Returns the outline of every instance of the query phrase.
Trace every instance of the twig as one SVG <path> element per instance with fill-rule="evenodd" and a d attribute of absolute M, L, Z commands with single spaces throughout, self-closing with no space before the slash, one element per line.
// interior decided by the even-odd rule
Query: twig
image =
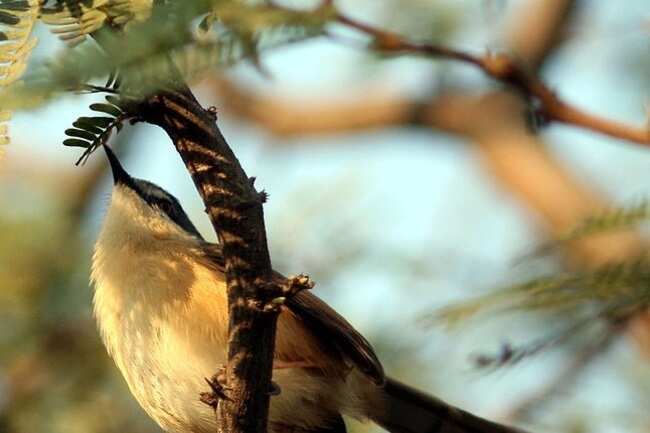
<path fill-rule="evenodd" d="M 473 65 L 492 78 L 519 90 L 527 99 L 536 101 L 539 105 L 538 114 L 548 121 L 555 121 L 580 127 L 614 137 L 645 145 L 650 145 L 650 131 L 645 127 L 637 127 L 614 121 L 588 113 L 563 101 L 542 81 L 533 73 L 504 53 L 488 53 L 482 57 L 440 45 L 424 43 L 418 43 L 407 40 L 395 33 L 382 30 L 339 14 L 336 19 L 340 23 L 356 29 L 373 37 L 373 47 L 379 52 L 398 54 L 419 54 L 432 57 L 449 59 Z"/>

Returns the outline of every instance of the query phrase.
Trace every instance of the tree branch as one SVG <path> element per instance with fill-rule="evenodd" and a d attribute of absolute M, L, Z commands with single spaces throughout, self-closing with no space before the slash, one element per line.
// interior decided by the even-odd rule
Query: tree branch
<path fill-rule="evenodd" d="M 217 418 L 220 432 L 235 433 L 261 433 L 266 431 L 277 316 L 277 309 L 266 309 L 268 301 L 274 297 L 271 263 L 268 251 L 263 216 L 263 195 L 257 192 L 216 125 L 214 113 L 202 108 L 190 90 L 182 83 L 178 83 L 178 90 L 161 91 L 148 98 L 139 108 L 146 121 L 162 127 L 170 137 L 184 162 L 202 198 L 223 250 L 228 290 L 229 329 L 227 379 L 228 399 L 219 401 Z"/>
<path fill-rule="evenodd" d="M 373 48 L 383 53 L 402 54 L 416 54 L 432 57 L 449 59 L 473 65 L 492 78 L 516 89 L 527 99 L 538 104 L 537 114 L 547 121 L 554 121 L 580 127 L 621 139 L 645 145 L 650 145 L 650 131 L 645 127 L 638 127 L 625 124 L 591 114 L 565 102 L 529 69 L 506 54 L 500 53 L 488 53 L 482 57 L 440 45 L 408 41 L 398 34 L 380 29 L 339 14 L 336 21 L 355 29 L 373 38 Z"/>
<path fill-rule="evenodd" d="M 394 126 L 404 126 L 420 116 L 421 107 L 415 102 L 396 94 L 391 94 L 381 89 L 369 88 L 342 99 L 327 101 L 319 101 L 315 104 L 304 101 L 285 100 L 256 93 L 249 90 L 227 79 L 221 77 L 210 79 L 209 84 L 219 96 L 220 105 L 228 115 L 233 115 L 252 121 L 265 128 L 274 135 L 285 137 L 315 134 L 328 134 Z"/>

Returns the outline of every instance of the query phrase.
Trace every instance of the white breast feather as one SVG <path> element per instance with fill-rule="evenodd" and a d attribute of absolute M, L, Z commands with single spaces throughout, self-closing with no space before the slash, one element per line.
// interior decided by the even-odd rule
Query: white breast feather
<path fill-rule="evenodd" d="M 208 390 L 204 378 L 213 376 L 218 366 L 226 363 L 227 331 L 226 289 L 223 277 L 196 260 L 197 240 L 185 233 L 173 223 L 156 214 L 130 190 L 117 185 L 95 248 L 91 278 L 95 286 L 94 309 L 103 341 L 135 397 L 148 414 L 166 431 L 176 433 L 212 433 L 217 430 L 213 411 L 199 400 L 199 393 Z M 274 370 L 274 380 L 282 390 L 280 395 L 272 398 L 270 417 L 272 422 L 301 425 L 307 428 L 320 425 L 331 411 L 342 411 L 357 417 L 362 411 L 362 402 L 356 392 L 349 392 L 345 384 L 308 375 L 301 370 Z"/>

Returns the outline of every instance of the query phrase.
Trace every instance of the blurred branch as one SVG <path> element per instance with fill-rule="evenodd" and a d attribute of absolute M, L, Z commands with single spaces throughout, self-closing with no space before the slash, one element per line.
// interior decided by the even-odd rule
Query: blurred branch
<path fill-rule="evenodd" d="M 573 125 L 614 137 L 650 146 L 650 131 L 645 127 L 638 127 L 617 122 L 588 113 L 560 99 L 524 62 L 515 61 L 513 57 L 500 53 L 491 53 L 479 56 L 439 45 L 409 41 L 395 33 L 380 29 L 339 14 L 337 20 L 341 23 L 354 28 L 373 37 L 373 48 L 384 53 L 403 54 L 419 54 L 429 57 L 442 58 L 462 62 L 475 66 L 492 78 L 516 89 L 529 101 L 539 104 L 535 113 L 545 121 L 554 121 Z M 545 51 L 541 51 L 536 55 L 545 55 Z M 532 64 L 541 63 L 541 59 L 532 59 L 539 61 Z"/>
<path fill-rule="evenodd" d="M 536 4 L 529 8 L 525 18 L 517 21 L 518 25 L 512 30 L 520 36 L 511 47 L 521 61 L 502 53 L 490 53 L 480 56 L 440 45 L 410 41 L 395 33 L 383 30 L 340 14 L 336 18 L 338 22 L 372 37 L 372 48 L 380 52 L 399 55 L 408 54 L 447 59 L 470 64 L 482 70 L 486 75 L 519 91 L 530 104 L 535 106 L 534 114 L 540 122 L 554 121 L 587 129 L 617 138 L 650 146 L 650 131 L 646 128 L 626 124 L 588 113 L 564 101 L 533 72 L 541 65 L 549 52 L 558 43 L 559 33 L 554 24 L 573 9 L 574 1 L 551 1 L 546 5 Z M 370 96 L 366 93 L 357 102 L 325 104 L 306 112 L 303 107 L 294 107 L 267 99 L 264 105 L 273 110 L 265 110 L 261 106 L 241 103 L 252 98 L 240 89 L 225 85 L 220 89 L 235 97 L 231 107 L 239 114 L 258 121 L 277 134 L 286 135 L 352 130 L 409 123 L 426 118 L 427 106 L 407 99 L 389 95 Z M 541 12 L 543 15 L 534 16 L 532 11 Z M 549 22 L 552 28 L 545 28 Z M 352 116 L 342 115 L 352 112 Z"/>
<path fill-rule="evenodd" d="M 572 124 L 613 136 L 644 144 L 650 144 L 650 137 L 647 130 L 617 123 L 588 114 L 565 103 L 536 76 L 537 71 L 550 57 L 576 4 L 570 0 L 531 0 L 522 5 L 512 21 L 505 43 L 514 53 L 513 57 L 502 55 L 474 56 L 440 46 L 410 42 L 393 33 L 383 31 L 342 16 L 338 20 L 373 37 L 374 47 L 379 51 L 400 54 L 408 53 L 447 58 L 471 64 L 482 69 L 488 75 L 519 90 L 525 99 L 504 91 L 495 91 L 477 95 L 448 91 L 425 104 L 402 96 L 360 91 L 357 100 L 350 102 L 333 102 L 311 107 L 251 93 L 227 81 L 219 82 L 218 87 L 231 112 L 252 119 L 279 135 L 292 135 L 356 130 L 397 125 L 416 125 L 432 127 L 463 136 L 473 141 L 496 179 L 539 216 L 554 237 L 562 235 L 585 218 L 609 207 L 601 195 L 580 182 L 549 153 L 541 139 L 533 135 L 522 113 L 529 109 L 531 100 L 539 104 L 539 113 L 551 120 Z M 571 265 L 593 268 L 608 262 L 636 256 L 646 248 L 644 240 L 634 230 L 622 229 L 566 244 Z M 556 393 L 559 388 L 569 386 L 586 366 L 604 352 L 620 332 L 622 325 L 615 327 L 595 345 L 579 353 L 559 374 L 556 381 L 531 397 L 525 411 Z M 625 325 L 640 346 L 650 348 L 650 314 L 638 314 Z M 524 411 L 514 408 L 513 417 Z"/>
<path fill-rule="evenodd" d="M 417 102 L 402 96 L 375 92 L 367 89 L 354 101 L 323 103 L 311 106 L 256 94 L 224 79 L 214 82 L 229 112 L 255 121 L 278 135 L 298 135 L 356 130 L 402 125 L 417 125 L 437 128 L 469 138 L 475 141 L 493 173 L 504 185 L 541 216 L 554 236 L 561 235 L 586 217 L 608 207 L 598 194 L 579 182 L 548 153 L 540 139 L 532 134 L 522 114 L 526 109 L 526 104 L 508 92 L 498 91 L 476 96 L 449 91 L 426 103 Z M 508 44 L 527 64 L 539 66 L 544 63 L 557 41 L 556 37 L 574 5 L 574 1 L 556 0 L 552 1 L 529 1 L 521 9 L 525 19 L 515 18 Z M 575 263 L 601 264 L 617 257 L 636 254 L 645 246 L 631 229 L 622 231 L 603 234 L 571 244 L 569 252 Z M 380 34 L 381 44 L 398 48 L 405 44 L 410 47 L 411 43 L 402 41 L 399 37 L 359 24 L 366 31 Z M 419 49 L 431 50 L 442 55 L 448 53 L 444 47 L 414 45 Z M 483 60 L 471 57 L 468 61 L 482 65 Z M 531 21 L 536 33 L 531 35 L 527 21 Z M 464 60 L 464 53 L 450 54 Z M 531 84 L 521 82 L 522 87 Z"/>
<path fill-rule="evenodd" d="M 310 106 L 252 93 L 230 81 L 223 79 L 214 82 L 229 112 L 255 121 L 276 134 L 286 136 L 368 129 L 397 125 L 416 125 L 433 127 L 470 138 L 475 141 L 493 173 L 502 183 L 542 217 L 554 236 L 561 235 L 586 217 L 608 207 L 598 194 L 579 182 L 546 151 L 543 142 L 531 133 L 522 113 L 527 109 L 526 104 L 508 92 L 498 91 L 476 96 L 448 91 L 425 104 L 398 95 L 383 94 L 367 90 L 354 101 L 325 103 Z M 512 47 L 525 62 L 532 65 L 542 65 L 556 43 L 555 37 L 575 2 L 563 0 L 550 1 L 530 1 L 521 8 L 528 19 L 533 21 L 538 36 L 533 37 L 528 33 L 529 25 L 515 18 L 514 32 L 508 38 Z M 645 246 L 631 229 L 622 231 L 603 234 L 571 244 L 569 252 L 575 263 L 601 264 L 617 257 L 636 254 Z M 411 45 L 373 28 L 360 24 L 361 28 L 384 35 L 382 44 L 397 47 Z M 443 55 L 447 52 L 445 48 L 415 45 L 424 48 Z M 468 61 L 481 64 L 482 60 L 472 58 Z M 450 54 L 463 60 L 465 54 Z"/>
<path fill-rule="evenodd" d="M 252 93 L 225 78 L 211 82 L 220 94 L 226 112 L 252 120 L 277 135 L 288 136 L 360 130 L 405 125 L 415 125 L 433 127 L 474 140 L 492 174 L 509 190 L 539 215 L 553 237 L 560 237 L 585 218 L 609 207 L 604 199 L 579 181 L 548 152 L 540 138 L 532 134 L 521 114 L 526 108 L 520 99 L 507 92 L 495 92 L 477 96 L 450 92 L 439 96 L 429 103 L 419 103 L 397 95 L 378 94 L 370 89 L 363 93 L 373 96 L 342 103 L 321 103 L 311 106 Z M 622 229 L 596 235 L 570 243 L 567 252 L 572 263 L 602 264 L 617 258 L 638 254 L 645 246 L 633 230 Z"/>
<path fill-rule="evenodd" d="M 549 153 L 540 138 L 530 134 L 524 120 L 517 116 L 524 108 L 520 100 L 505 92 L 500 92 L 476 97 L 454 95 L 447 98 L 440 98 L 430 113 L 430 121 L 445 130 L 465 136 L 474 141 L 492 175 L 504 186 L 539 216 L 552 237 L 556 238 L 563 235 L 587 217 L 596 214 L 609 207 L 604 199 L 597 193 L 578 180 Z M 586 266 L 596 266 L 624 257 L 637 255 L 644 247 L 637 234 L 631 229 L 621 229 L 592 236 L 567 244 L 567 252 L 571 265 Z"/>
<path fill-rule="evenodd" d="M 295 136 L 326 133 L 346 132 L 403 125 L 418 115 L 419 108 L 417 104 L 403 97 L 369 89 L 362 97 L 361 91 L 357 98 L 351 98 L 344 101 L 321 102 L 311 106 L 301 102 L 284 100 L 255 93 L 250 91 L 230 80 L 221 77 L 212 79 L 209 83 L 219 95 L 224 111 L 254 122 L 265 128 L 272 133 L 279 136 Z"/>

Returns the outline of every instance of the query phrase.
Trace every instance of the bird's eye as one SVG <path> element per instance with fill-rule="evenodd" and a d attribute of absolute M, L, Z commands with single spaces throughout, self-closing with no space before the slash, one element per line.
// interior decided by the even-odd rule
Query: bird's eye
<path fill-rule="evenodd" d="M 169 215 L 172 212 L 173 208 L 172 204 L 168 202 L 164 201 L 158 203 L 158 208 L 163 212 Z"/>

